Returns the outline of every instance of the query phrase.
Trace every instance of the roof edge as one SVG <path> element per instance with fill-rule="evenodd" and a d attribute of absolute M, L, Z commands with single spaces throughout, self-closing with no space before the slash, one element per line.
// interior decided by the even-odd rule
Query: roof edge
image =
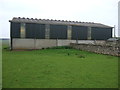
<path fill-rule="evenodd" d="M 28 23 L 41 23 L 48 24 L 46 23 L 51 24 L 56 24 L 69 25 L 77 25 L 81 26 L 79 25 L 83 26 L 96 27 L 102 27 L 111 28 L 115 28 L 104 24 L 91 22 L 87 22 L 75 21 L 62 20 L 58 20 L 54 19 L 56 20 L 50 19 L 44 19 L 30 18 L 26 18 L 22 17 L 24 18 L 18 17 L 13 17 L 13 19 L 8 21 L 11 22 L 19 22 L 23 23 L 21 22 Z"/>

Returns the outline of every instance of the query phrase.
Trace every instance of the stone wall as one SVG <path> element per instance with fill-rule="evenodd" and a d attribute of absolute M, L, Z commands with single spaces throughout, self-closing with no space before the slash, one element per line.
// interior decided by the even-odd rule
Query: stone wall
<path fill-rule="evenodd" d="M 84 50 L 84 51 L 90 51 L 91 52 L 99 53 L 99 54 L 108 54 L 108 55 L 113 55 L 113 56 L 120 56 L 120 47 L 119 47 L 120 43 L 116 43 L 116 46 L 115 43 L 112 43 L 112 42 L 106 42 L 106 44 L 104 43 L 103 44 L 75 44 L 75 43 L 72 43 L 69 45 L 75 49 Z M 112 43 L 112 44 L 109 43 Z M 113 44 L 113 45 L 112 45 Z"/>

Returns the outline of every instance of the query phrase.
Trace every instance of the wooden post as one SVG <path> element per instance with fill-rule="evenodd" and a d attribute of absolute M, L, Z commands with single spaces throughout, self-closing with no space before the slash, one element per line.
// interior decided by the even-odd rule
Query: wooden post
<path fill-rule="evenodd" d="M 10 22 L 10 50 L 13 50 L 13 44 L 12 31 L 12 22 Z"/>

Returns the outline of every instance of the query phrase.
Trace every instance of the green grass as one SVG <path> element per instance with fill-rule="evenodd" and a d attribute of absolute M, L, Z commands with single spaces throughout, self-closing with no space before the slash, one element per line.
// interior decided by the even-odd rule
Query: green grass
<path fill-rule="evenodd" d="M 1 41 L 3 46 L 8 45 L 9 45 L 10 41 L 11 40 L 8 39 L 4 40 L 0 40 L 0 43 Z"/>
<path fill-rule="evenodd" d="M 118 86 L 118 57 L 96 54 L 88 52 L 71 49 L 47 49 L 43 50 L 23 51 L 11 51 L 3 49 L 3 75 L 3 88 L 117 88 Z"/>

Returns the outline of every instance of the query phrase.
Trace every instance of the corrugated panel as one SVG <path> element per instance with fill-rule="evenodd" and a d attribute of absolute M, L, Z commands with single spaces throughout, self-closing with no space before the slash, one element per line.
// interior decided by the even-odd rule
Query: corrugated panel
<path fill-rule="evenodd" d="M 77 40 L 86 40 L 87 38 L 88 28 L 83 26 L 72 26 L 72 39 Z"/>
<path fill-rule="evenodd" d="M 50 25 L 50 39 L 58 39 L 56 38 L 61 39 L 67 39 L 67 26 L 63 25 Z"/>
<path fill-rule="evenodd" d="M 103 28 L 93 27 L 91 31 L 91 36 L 92 40 L 105 40 L 112 37 L 112 28 Z"/>
<path fill-rule="evenodd" d="M 20 38 L 20 23 L 15 23 L 11 22 L 11 37 L 14 38 Z"/>
<path fill-rule="evenodd" d="M 45 25 L 43 24 L 37 24 L 31 23 L 27 23 L 26 26 L 26 38 L 30 38 L 43 39 L 45 38 Z"/>
<path fill-rule="evenodd" d="M 22 18 L 18 17 L 20 18 L 14 18 L 11 20 L 9 21 L 12 22 L 20 22 L 29 23 L 33 23 L 46 24 L 52 24 L 65 25 L 73 25 L 84 26 L 97 27 L 101 27 L 110 28 L 110 26 L 98 23 L 88 22 L 74 21 L 58 20 L 54 20 L 44 19 L 40 19 L 26 18 Z"/>

